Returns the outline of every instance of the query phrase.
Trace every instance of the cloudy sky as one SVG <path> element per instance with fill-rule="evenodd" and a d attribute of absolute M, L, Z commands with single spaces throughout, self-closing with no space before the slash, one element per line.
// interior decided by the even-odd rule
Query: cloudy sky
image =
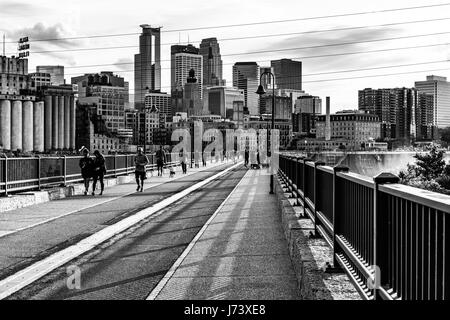
<path fill-rule="evenodd" d="M 323 97 L 331 96 L 332 110 L 357 108 L 357 89 L 367 88 L 414 86 L 414 81 L 424 79 L 428 73 L 450 77 L 450 5 L 439 7 L 303 20 L 288 22 L 235 27 L 209 28 L 178 32 L 173 30 L 317 17 L 446 3 L 445 0 L 389 0 L 368 1 L 354 0 L 316 0 L 312 1 L 296 0 L 246 0 L 207 1 L 201 0 L 137 1 L 70 0 L 60 1 L 38 0 L 31 1 L 0 0 L 0 32 L 6 35 L 6 55 L 17 54 L 17 39 L 29 35 L 31 48 L 29 63 L 30 72 L 34 71 L 37 64 L 58 64 L 66 66 L 66 80 L 70 82 L 70 77 L 88 72 L 115 71 L 126 78 L 133 89 L 133 57 L 137 50 L 139 25 L 145 23 L 154 26 L 162 26 L 162 85 L 164 91 L 170 91 L 170 45 L 178 42 L 198 45 L 203 37 L 217 37 L 220 43 L 224 66 L 224 76 L 230 86 L 232 81 L 232 64 L 238 61 L 256 61 L 260 66 L 270 65 L 270 59 L 290 58 L 303 61 L 303 88 L 306 92 Z M 51 41 L 32 41 L 40 39 L 51 39 L 111 35 L 117 36 Z M 422 47 L 398 50 L 394 49 L 416 46 Z M 243 40 L 237 38 L 261 36 Z M 430 19 L 437 21 L 416 22 Z"/>

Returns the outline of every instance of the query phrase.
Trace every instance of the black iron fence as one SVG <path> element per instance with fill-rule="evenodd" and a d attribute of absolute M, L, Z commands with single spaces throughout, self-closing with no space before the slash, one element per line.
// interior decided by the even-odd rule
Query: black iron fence
<path fill-rule="evenodd" d="M 322 162 L 312 162 L 308 159 L 288 156 L 280 156 L 280 176 L 297 204 L 304 206 L 304 217 L 314 220 L 315 232 L 311 236 L 322 236 L 334 250 L 334 260 L 329 272 L 335 272 L 344 269 L 365 299 L 445 300 L 450 298 L 450 197 L 432 192 L 399 184 L 399 178 L 389 173 L 384 173 L 372 178 L 349 172 L 348 168 L 340 166 L 332 167 L 324 166 Z"/>
<path fill-rule="evenodd" d="M 80 157 L 74 156 L 65 156 L 61 157 L 52 157 L 0 158 L 0 195 L 15 192 L 33 190 L 60 185 L 65 185 L 69 183 L 81 182 L 82 180 L 79 164 Z M 105 163 L 107 170 L 105 177 L 114 177 L 122 175 L 126 175 L 134 172 L 134 165 L 135 155 L 105 155 Z M 166 156 L 166 166 L 172 166 L 179 165 L 173 154 L 168 153 Z M 156 159 L 154 154 L 148 154 L 149 163 L 147 171 L 156 169 Z"/>

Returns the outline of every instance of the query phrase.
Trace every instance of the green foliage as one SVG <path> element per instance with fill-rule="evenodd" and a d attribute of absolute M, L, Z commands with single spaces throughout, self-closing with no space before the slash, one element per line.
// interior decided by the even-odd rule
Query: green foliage
<path fill-rule="evenodd" d="M 450 127 L 447 127 L 443 129 L 438 130 L 440 131 L 441 142 L 442 141 L 448 143 L 446 144 L 450 143 Z"/>
<path fill-rule="evenodd" d="M 402 170 L 399 174 L 400 182 L 411 186 L 442 193 L 450 194 L 450 164 L 446 164 L 444 158 L 444 152 L 438 150 L 435 146 L 426 154 L 417 154 L 413 157 L 417 160 L 415 164 L 408 164 L 406 170 Z"/>

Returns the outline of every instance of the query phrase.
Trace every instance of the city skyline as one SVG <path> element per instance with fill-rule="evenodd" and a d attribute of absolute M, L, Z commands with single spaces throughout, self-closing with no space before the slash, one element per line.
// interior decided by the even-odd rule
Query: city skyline
<path fill-rule="evenodd" d="M 52 6 L 50 1 L 36 1 L 31 4 L 23 2 L 0 1 L 7 10 L 0 12 L 0 33 L 6 33 L 6 55 L 14 54 L 16 45 L 12 42 L 23 36 L 29 36 L 31 47 L 29 61 L 30 73 L 39 65 L 65 65 L 66 83 L 75 75 L 103 71 L 112 71 L 130 81 L 130 92 L 134 91 L 134 74 L 133 58 L 138 49 L 138 35 L 141 31 L 139 25 L 145 23 L 158 27 L 162 26 L 161 45 L 161 55 L 162 91 L 170 92 L 170 44 L 185 44 L 189 42 L 198 47 L 202 39 L 216 37 L 220 45 L 223 64 L 223 77 L 228 84 L 232 84 L 232 66 L 235 62 L 256 61 L 261 67 L 270 66 L 270 61 L 285 58 L 303 61 L 303 88 L 306 92 L 323 97 L 332 96 L 331 113 L 341 109 L 357 108 L 357 91 L 364 88 L 414 87 L 414 82 L 424 79 L 427 75 L 434 74 L 450 78 L 449 70 L 429 71 L 439 69 L 448 69 L 449 45 L 411 50 L 401 50 L 350 55 L 338 55 L 325 58 L 294 59 L 315 55 L 339 54 L 346 52 L 369 51 L 449 42 L 449 34 L 360 43 L 354 42 L 438 33 L 448 21 L 444 20 L 369 28 L 315 33 L 297 34 L 303 32 L 414 21 L 446 18 L 444 10 L 438 7 L 335 18 L 317 19 L 275 24 L 265 24 L 242 27 L 206 29 L 175 32 L 168 31 L 180 29 L 323 16 L 330 14 L 350 13 L 424 5 L 419 1 L 397 1 L 395 5 L 387 1 L 361 4 L 355 1 L 343 1 L 339 5 L 328 1 L 321 1 L 311 5 L 299 15 L 286 15 L 284 8 L 290 8 L 289 12 L 298 12 L 299 3 L 287 0 L 277 7 L 267 2 L 240 4 L 243 11 L 253 10 L 255 19 L 250 19 L 241 12 L 234 12 L 232 21 L 227 14 L 233 11 L 233 0 L 226 3 L 221 11 L 214 14 L 214 19 L 210 16 L 215 7 L 204 1 L 195 6 L 178 5 L 170 6 L 170 10 L 161 4 L 156 4 L 154 10 L 159 14 L 150 18 L 145 10 L 136 10 L 127 18 L 112 24 L 98 25 L 92 15 L 97 4 L 90 4 L 88 11 L 84 8 L 83 1 L 70 2 L 63 8 Z M 32 42 L 37 38 L 49 39 L 90 35 L 119 34 L 129 35 L 100 38 L 66 40 L 46 42 Z M 123 11 L 101 7 L 103 14 L 113 20 Z M 242 41 L 224 39 L 282 34 L 297 33 L 296 35 L 246 39 Z M 408 66 L 331 74 L 330 72 L 393 66 L 404 65 Z M 127 48 L 59 52 L 63 50 L 76 50 L 83 48 L 118 47 L 127 46 Z M 36 18 L 25 13 L 29 8 L 43 12 Z M 412 72 L 421 72 L 378 77 L 373 75 Z M 306 47 L 314 48 L 269 52 L 273 50 Z M 323 80 L 353 77 L 357 79 L 330 81 Z M 256 51 L 265 51 L 258 54 L 235 55 Z M 348 43 L 340 46 L 325 46 L 334 43 Z M 312 73 L 328 73 L 313 76 Z M 50 51 L 46 53 L 33 53 L 37 52 Z"/>

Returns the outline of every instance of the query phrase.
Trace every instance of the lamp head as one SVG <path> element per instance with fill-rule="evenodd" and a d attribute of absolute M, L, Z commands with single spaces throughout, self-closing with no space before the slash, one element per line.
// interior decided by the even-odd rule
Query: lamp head
<path fill-rule="evenodd" d="M 266 93 L 262 85 L 260 84 L 258 87 L 257 91 L 255 92 L 259 95 L 262 95 Z"/>

